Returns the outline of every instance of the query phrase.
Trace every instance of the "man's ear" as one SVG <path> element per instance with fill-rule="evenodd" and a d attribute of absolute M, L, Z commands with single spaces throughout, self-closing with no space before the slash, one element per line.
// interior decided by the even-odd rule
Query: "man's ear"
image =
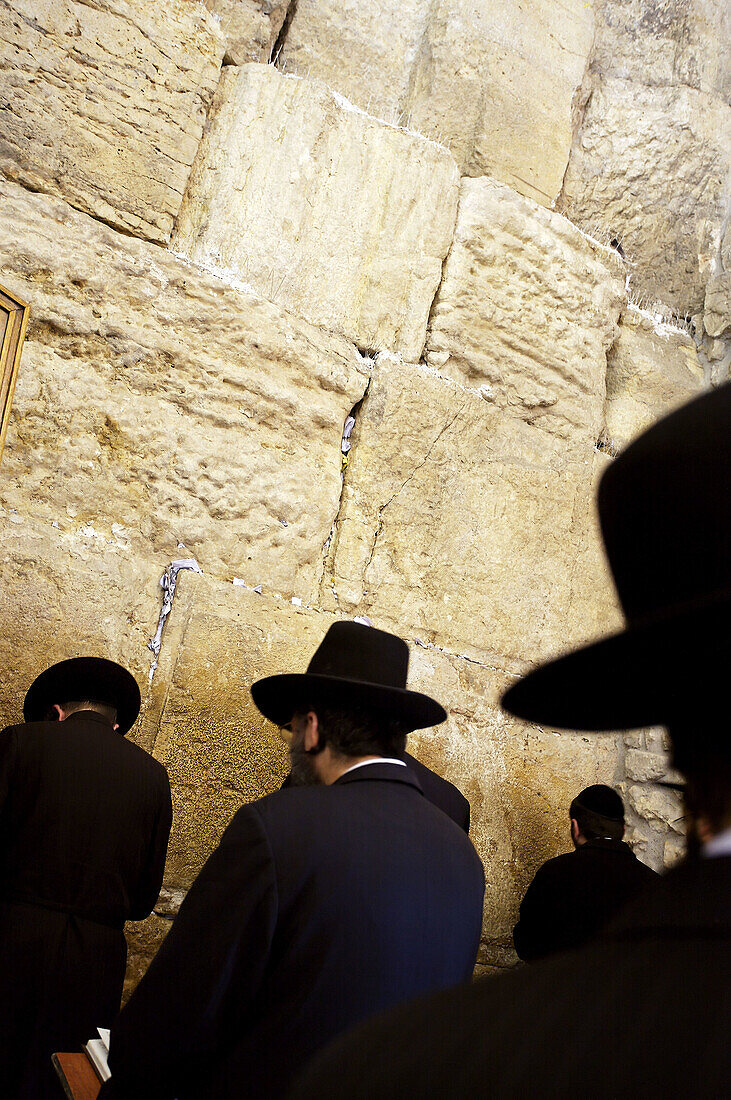
<path fill-rule="evenodd" d="M 51 720 L 62 721 L 66 718 L 66 714 L 64 709 L 57 703 L 52 705 L 51 710 L 55 717 Z"/>
<path fill-rule="evenodd" d="M 317 753 L 319 746 L 319 725 L 317 716 L 314 711 L 308 711 L 305 717 L 304 742 L 304 748 L 307 753 Z"/>
<path fill-rule="evenodd" d="M 577 820 L 571 817 L 571 835 L 573 843 L 577 843 L 581 833 Z"/>

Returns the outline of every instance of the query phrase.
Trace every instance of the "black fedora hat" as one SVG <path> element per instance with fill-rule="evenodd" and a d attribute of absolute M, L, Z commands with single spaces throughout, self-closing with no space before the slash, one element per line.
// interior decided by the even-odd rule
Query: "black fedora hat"
<path fill-rule="evenodd" d="M 564 729 L 605 730 L 664 724 L 695 713 L 700 705 L 719 699 L 720 686 L 728 675 L 731 597 L 731 382 L 696 399 L 660 421 L 633 442 L 605 472 L 599 487 L 598 506 L 606 551 L 627 622 L 626 630 L 545 664 L 521 679 L 503 696 L 502 707 L 518 717 Z M 703 739 L 728 741 L 720 726 L 709 723 Z"/>
<path fill-rule="evenodd" d="M 26 694 L 23 711 L 26 722 L 44 720 L 51 706 L 72 701 L 92 701 L 105 704 L 116 708 L 120 734 L 126 734 L 134 723 L 140 711 L 141 699 L 139 687 L 134 677 L 126 669 L 109 659 L 97 657 L 77 657 L 62 661 L 50 667 L 36 678 Z"/>
<path fill-rule="evenodd" d="M 398 636 L 356 622 L 340 621 L 331 625 L 311 660 L 305 673 L 272 675 L 252 684 L 251 693 L 255 704 L 263 715 L 278 726 L 290 722 L 297 705 L 307 705 L 316 701 L 378 711 L 401 722 L 405 733 L 437 724 L 447 719 L 445 709 L 429 696 L 406 689 L 409 658 L 408 645 Z"/>

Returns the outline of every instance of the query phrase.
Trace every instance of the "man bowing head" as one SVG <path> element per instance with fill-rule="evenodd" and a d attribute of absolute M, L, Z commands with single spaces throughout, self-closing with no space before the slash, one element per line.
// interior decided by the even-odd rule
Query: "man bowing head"
<path fill-rule="evenodd" d="M 420 993 L 469 980 L 480 941 L 484 872 L 471 842 L 458 826 L 424 797 L 418 781 L 402 760 L 406 733 L 442 722 L 447 714 L 437 701 L 407 688 L 408 648 L 401 638 L 361 624 L 339 621 L 331 626 L 305 672 L 271 676 L 252 685 L 253 702 L 272 723 L 291 728 L 291 764 L 298 783 L 241 808 L 189 893 L 169 935 L 112 1032 L 110 1054 L 111 1081 L 102 1089 L 102 1097 L 206 1098 L 283 1095 L 293 1076 L 324 1043 L 363 1018 Z"/>

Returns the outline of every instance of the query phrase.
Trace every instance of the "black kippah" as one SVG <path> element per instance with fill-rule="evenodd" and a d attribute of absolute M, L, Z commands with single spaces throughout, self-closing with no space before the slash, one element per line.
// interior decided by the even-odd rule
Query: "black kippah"
<path fill-rule="evenodd" d="M 624 821 L 624 806 L 621 798 L 615 790 L 608 786 L 601 784 L 596 784 L 585 789 L 572 801 L 572 810 L 576 805 L 601 817 L 616 821 Z"/>

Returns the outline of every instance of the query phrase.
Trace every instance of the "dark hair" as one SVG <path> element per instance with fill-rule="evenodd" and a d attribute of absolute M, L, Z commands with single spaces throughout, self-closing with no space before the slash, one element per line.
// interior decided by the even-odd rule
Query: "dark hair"
<path fill-rule="evenodd" d="M 381 712 L 358 709 L 348 709 L 332 706 L 314 700 L 307 706 L 297 706 L 296 712 L 302 714 L 311 710 L 315 712 L 318 718 L 321 749 L 328 743 L 334 752 L 344 756 L 353 757 L 367 755 L 380 755 L 400 758 L 405 750 L 406 736 L 401 723 Z"/>
<path fill-rule="evenodd" d="M 572 819 L 576 820 L 581 834 L 589 840 L 604 837 L 621 840 L 624 833 L 624 806 L 620 795 L 610 787 L 603 784 L 596 784 L 585 789 L 572 801 L 569 812 Z"/>
<path fill-rule="evenodd" d="M 117 722 L 117 709 L 111 704 L 91 699 L 84 700 L 76 700 L 59 703 L 63 710 L 69 713 L 75 713 L 86 710 L 90 710 L 99 713 L 113 725 Z M 55 714 L 51 707 L 50 716 L 55 719 Z"/>

